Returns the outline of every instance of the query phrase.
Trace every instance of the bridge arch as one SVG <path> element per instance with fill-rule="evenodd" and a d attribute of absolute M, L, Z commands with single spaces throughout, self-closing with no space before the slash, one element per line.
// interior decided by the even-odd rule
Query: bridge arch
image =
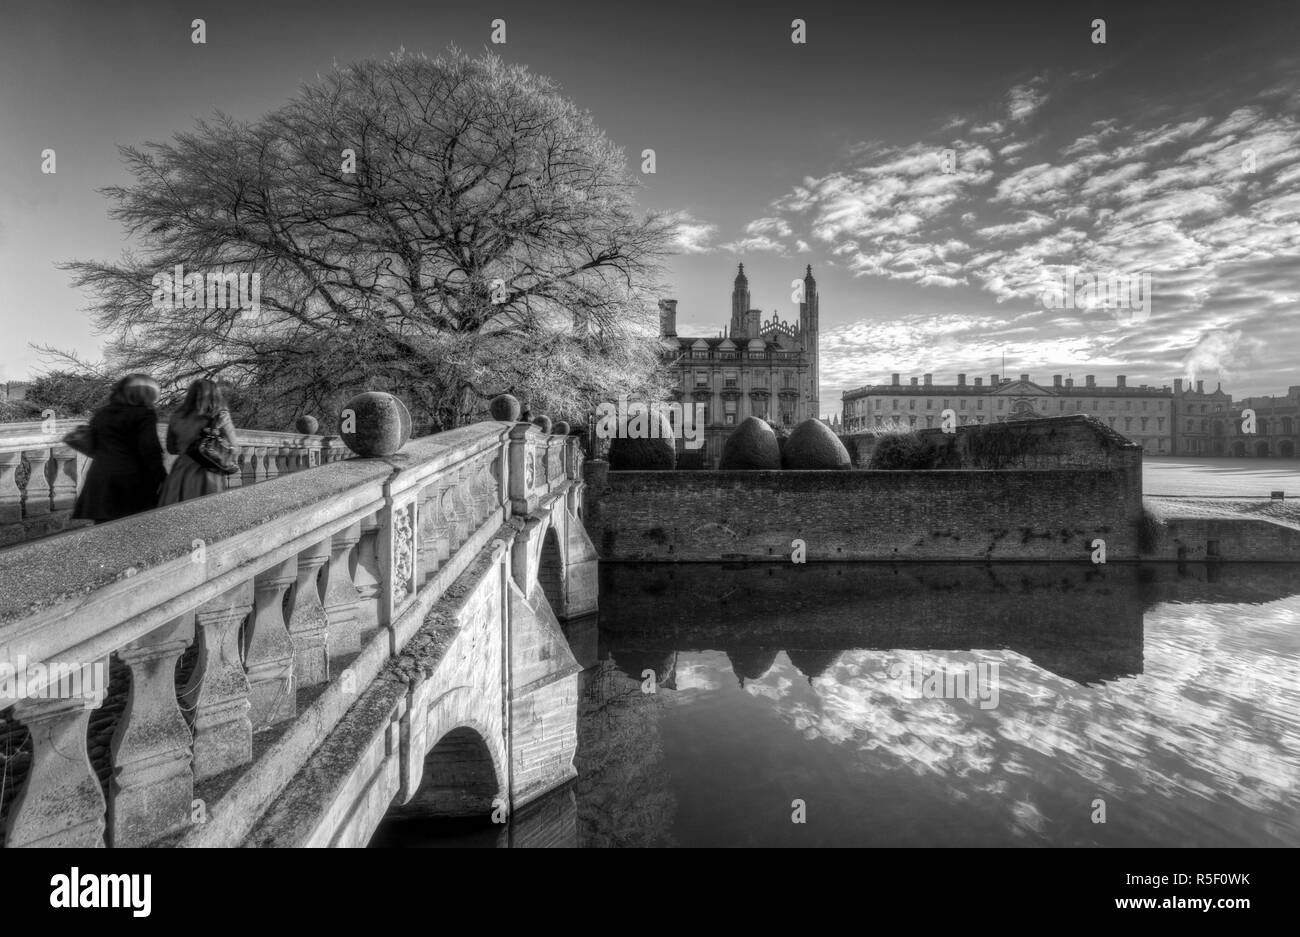
<path fill-rule="evenodd" d="M 538 569 L 538 581 L 548 602 L 558 617 L 566 614 L 565 597 L 565 566 L 562 548 L 555 524 L 548 524 L 542 538 Z"/>
<path fill-rule="evenodd" d="M 482 725 L 460 725 L 443 732 L 424 756 L 419 784 L 409 800 L 403 804 L 399 793 L 388 812 L 389 816 L 430 818 L 489 817 L 495 808 L 505 803 L 506 785 L 503 774 L 489 743 L 490 731 Z"/>

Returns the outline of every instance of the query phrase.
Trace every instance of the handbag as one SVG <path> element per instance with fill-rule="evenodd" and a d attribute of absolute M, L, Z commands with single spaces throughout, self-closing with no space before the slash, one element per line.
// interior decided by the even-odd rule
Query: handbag
<path fill-rule="evenodd" d="M 74 428 L 63 437 L 62 442 L 79 453 L 90 457 L 94 457 L 94 434 L 90 424 L 83 424 Z"/>
<path fill-rule="evenodd" d="M 186 454 L 203 469 L 227 475 L 238 473 L 240 469 L 234 449 L 216 427 L 216 418 L 214 417 L 189 447 Z"/>

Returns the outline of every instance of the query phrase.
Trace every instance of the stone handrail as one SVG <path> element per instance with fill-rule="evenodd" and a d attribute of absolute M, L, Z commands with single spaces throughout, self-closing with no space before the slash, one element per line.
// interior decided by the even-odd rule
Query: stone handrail
<path fill-rule="evenodd" d="M 66 419 L 51 421 L 0 424 L 0 547 L 38 538 L 67 528 L 71 523 L 71 513 L 91 460 L 63 444 L 62 437 L 86 420 Z M 237 429 L 238 451 L 242 472 L 230 477 L 230 488 L 248 485 L 313 466 L 348 458 L 351 454 L 338 437 L 268 431 Z M 169 470 L 176 457 L 165 452 L 166 423 L 158 423 L 159 443 L 164 446 L 164 463 Z"/>
<path fill-rule="evenodd" d="M 545 498 L 564 494 L 575 509 L 582 487 L 582 457 L 575 437 L 546 436 L 532 425 L 485 422 L 413 441 L 394 457 L 332 461 L 291 479 L 272 477 L 213 499 L 197 499 L 0 552 L 0 729 L 19 723 L 30 732 L 30 765 L 5 822 L 5 846 L 231 845 L 307 757 L 302 737 L 335 726 L 353 700 L 418 628 L 437 599 L 501 531 L 504 522 Z M 111 776 L 105 798 L 87 740 L 92 712 L 103 703 L 102 682 L 111 660 L 130 671 L 130 698 L 118 717 L 110 748 Z M 210 791 L 226 804 L 222 824 L 195 825 L 191 810 Z M 197 641 L 197 654 L 187 686 L 176 688 L 177 661 Z M 295 450 L 269 434 L 261 434 L 269 448 Z M 18 673 L 30 674 L 23 693 L 12 693 Z"/>

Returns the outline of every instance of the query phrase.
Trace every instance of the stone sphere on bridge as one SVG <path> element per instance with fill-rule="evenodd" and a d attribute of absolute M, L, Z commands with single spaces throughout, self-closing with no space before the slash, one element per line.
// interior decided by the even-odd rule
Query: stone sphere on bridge
<path fill-rule="evenodd" d="M 520 401 L 511 394 L 503 394 L 495 397 L 490 401 L 489 410 L 492 417 L 495 421 L 510 422 L 518 422 L 521 416 L 522 408 Z"/>
<path fill-rule="evenodd" d="M 560 420 L 554 423 L 552 427 L 552 434 L 556 435 L 565 436 L 569 435 L 571 427 L 567 421 Z"/>
<path fill-rule="evenodd" d="M 720 470 L 776 470 L 781 468 L 781 456 L 776 434 L 766 422 L 754 416 L 745 418 L 726 439 L 719 465 Z"/>
<path fill-rule="evenodd" d="M 806 420 L 797 425 L 781 450 L 782 468 L 797 470 L 826 469 L 850 469 L 851 460 L 846 448 L 833 431 L 821 421 L 815 418 Z"/>
<path fill-rule="evenodd" d="M 319 422 L 313 415 L 301 415 L 295 422 L 295 427 L 298 432 L 305 435 L 314 435 L 318 432 L 319 426 Z"/>
<path fill-rule="evenodd" d="M 346 403 L 340 416 L 340 436 L 351 451 L 362 457 L 379 457 L 391 455 L 401 450 L 410 437 L 412 429 L 412 420 L 407 407 L 394 395 L 382 392 L 366 392 L 353 397 Z M 352 413 L 351 420 L 347 418 L 348 410 Z"/>
<path fill-rule="evenodd" d="M 552 430 L 552 422 L 549 416 L 544 413 L 532 418 L 531 422 L 539 427 L 543 433 L 550 434 Z"/>

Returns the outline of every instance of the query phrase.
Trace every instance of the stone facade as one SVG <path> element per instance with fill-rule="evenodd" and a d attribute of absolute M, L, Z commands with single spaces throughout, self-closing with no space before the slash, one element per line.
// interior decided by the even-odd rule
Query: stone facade
<path fill-rule="evenodd" d="M 721 456 L 722 446 L 733 427 L 751 414 L 791 428 L 806 419 L 820 416 L 818 381 L 819 301 L 817 286 L 809 265 L 803 280 L 798 324 L 782 321 L 776 313 L 764 322 L 761 310 L 752 308 L 749 286 L 742 264 L 733 284 L 730 321 L 725 336 L 683 337 L 676 334 L 677 300 L 660 300 L 661 337 L 667 363 L 675 378 L 674 399 L 685 405 L 702 404 L 705 408 L 703 449 L 686 451 L 679 440 L 679 450 L 685 457 L 681 467 L 715 468 Z"/>
<path fill-rule="evenodd" d="M 1172 393 L 1169 387 L 1127 386 L 1126 376 L 1117 376 L 1115 386 L 1098 386 L 1093 375 L 1086 376 L 1084 385 L 1076 386 L 1073 379 L 1053 374 L 1051 387 L 1034 383 L 1026 372 L 1016 380 L 993 373 L 986 384 L 981 376 L 968 382 L 966 374 L 959 374 L 954 384 L 934 384 L 930 373 L 904 384 L 896 372 L 887 384 L 868 385 L 843 393 L 843 433 L 853 434 L 900 426 L 918 429 L 939 428 L 943 409 L 953 409 L 959 426 L 988 424 L 1028 418 L 1083 414 L 1091 415 L 1140 445 L 1147 455 L 1172 453 Z"/>

